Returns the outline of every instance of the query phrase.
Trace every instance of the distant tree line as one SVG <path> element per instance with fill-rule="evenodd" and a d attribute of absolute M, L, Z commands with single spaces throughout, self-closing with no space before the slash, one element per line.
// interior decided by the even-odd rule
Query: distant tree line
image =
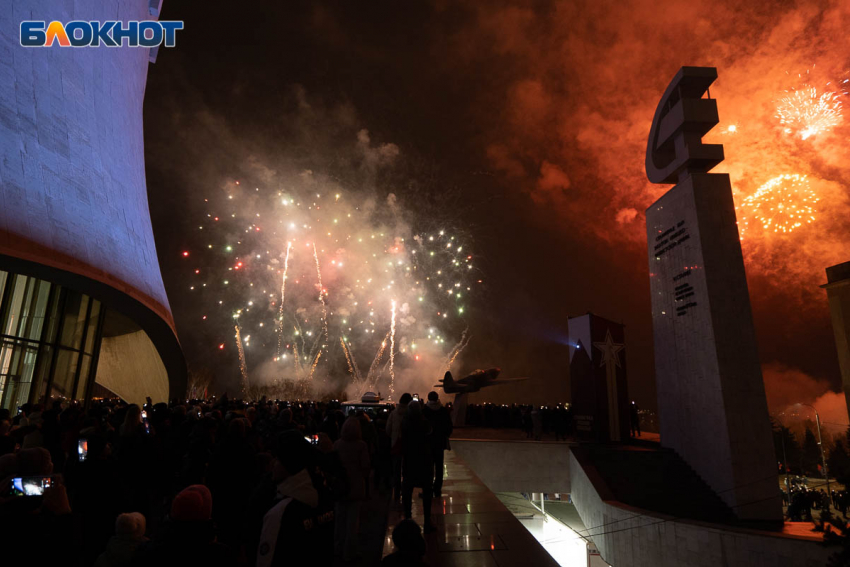
<path fill-rule="evenodd" d="M 773 420 L 773 434 L 776 457 L 782 475 L 786 472 L 783 468 L 787 465 L 789 475 L 794 475 L 823 477 L 821 451 L 818 441 L 816 425 L 809 421 L 795 431 L 783 425 L 777 420 Z M 850 482 L 850 428 L 843 434 L 833 436 L 822 428 L 824 452 L 830 477 L 835 479 L 846 487 Z"/>

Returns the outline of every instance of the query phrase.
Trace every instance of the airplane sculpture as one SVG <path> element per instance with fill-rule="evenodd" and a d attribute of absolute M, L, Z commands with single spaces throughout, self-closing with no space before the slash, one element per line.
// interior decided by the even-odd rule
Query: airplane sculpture
<path fill-rule="evenodd" d="M 455 381 L 452 375 L 448 370 L 445 374 L 444 379 L 440 380 L 441 383 L 434 386 L 436 388 L 443 388 L 446 394 L 465 394 L 479 391 L 481 388 L 526 380 L 529 378 L 504 379 L 500 381 L 496 379 L 501 371 L 500 368 L 495 367 L 485 370 L 476 370 L 467 376 L 459 380 Z"/>

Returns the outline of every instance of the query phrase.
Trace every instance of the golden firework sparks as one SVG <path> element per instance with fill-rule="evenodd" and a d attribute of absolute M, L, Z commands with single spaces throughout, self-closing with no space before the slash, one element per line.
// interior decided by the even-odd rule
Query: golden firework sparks
<path fill-rule="evenodd" d="M 811 188 L 807 175 L 785 174 L 773 178 L 766 182 L 753 194 L 744 199 L 740 206 L 736 207 L 739 217 L 740 238 L 743 240 L 747 232 L 759 227 L 766 233 L 788 234 L 801 227 L 815 221 L 817 212 L 815 205 L 820 199 Z"/>

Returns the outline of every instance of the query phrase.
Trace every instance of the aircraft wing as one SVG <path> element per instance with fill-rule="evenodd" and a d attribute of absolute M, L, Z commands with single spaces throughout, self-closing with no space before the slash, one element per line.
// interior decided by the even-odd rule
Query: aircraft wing
<path fill-rule="evenodd" d="M 524 378 L 504 379 L 498 379 L 481 384 L 480 387 L 485 387 L 514 382 L 524 381 L 530 379 L 529 377 L 522 377 Z"/>

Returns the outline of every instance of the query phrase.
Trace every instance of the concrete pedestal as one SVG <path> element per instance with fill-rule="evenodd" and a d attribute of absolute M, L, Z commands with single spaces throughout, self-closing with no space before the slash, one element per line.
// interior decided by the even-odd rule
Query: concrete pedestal
<path fill-rule="evenodd" d="M 822 286 L 827 292 L 839 363 L 842 376 L 842 382 L 848 408 L 850 414 L 850 262 L 845 262 L 826 269 L 828 283 Z"/>
<path fill-rule="evenodd" d="M 773 443 L 729 178 L 726 174 L 691 173 L 647 210 L 648 256 L 651 288 L 657 386 L 662 444 L 675 450 L 734 511 L 740 519 L 780 520 L 781 516 Z"/>
<path fill-rule="evenodd" d="M 455 395 L 452 408 L 452 414 L 451 414 L 453 426 L 466 426 L 466 419 L 468 403 L 468 393 L 460 393 Z"/>

